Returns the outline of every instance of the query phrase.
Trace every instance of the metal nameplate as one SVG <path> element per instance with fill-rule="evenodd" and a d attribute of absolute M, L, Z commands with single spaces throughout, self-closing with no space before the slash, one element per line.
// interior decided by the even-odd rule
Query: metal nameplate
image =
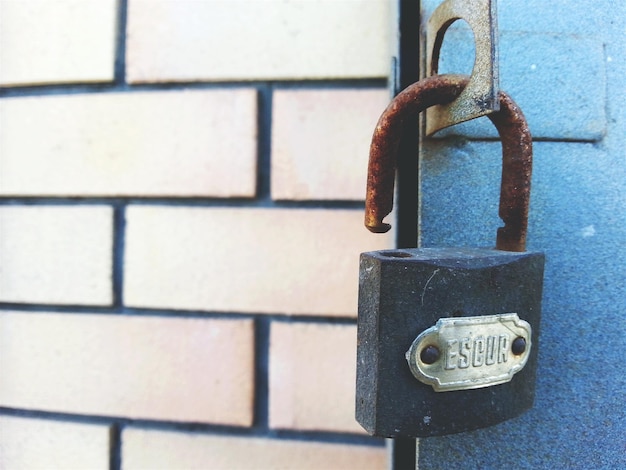
<path fill-rule="evenodd" d="M 421 333 L 414 341 L 406 355 L 411 372 L 419 381 L 432 386 L 435 391 L 440 392 L 481 388 L 509 382 L 515 373 L 519 372 L 527 362 L 531 347 L 531 326 L 525 321 L 520 319 L 515 312 L 495 315 L 468 317 L 442 318 L 432 327 Z"/>

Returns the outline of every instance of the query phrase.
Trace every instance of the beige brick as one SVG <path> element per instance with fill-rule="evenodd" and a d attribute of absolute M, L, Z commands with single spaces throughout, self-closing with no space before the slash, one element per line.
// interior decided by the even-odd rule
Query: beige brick
<path fill-rule="evenodd" d="M 365 432 L 355 419 L 356 347 L 356 325 L 327 325 L 312 323 L 289 323 L 273 322 L 271 328 L 271 339 L 269 373 L 270 406 L 269 415 L 270 427 L 282 429 L 313 430 L 323 430 L 343 432 Z"/>
<path fill-rule="evenodd" d="M 277 199 L 302 199 L 324 200 L 328 199 L 361 200 L 365 197 L 366 178 L 370 143 L 378 118 L 389 103 L 389 92 L 383 89 L 357 90 L 284 90 L 275 92 L 273 100 L 272 133 L 272 198 Z"/>
<path fill-rule="evenodd" d="M 0 206 L 0 301 L 54 304 L 109 305 L 112 301 L 112 221 L 113 213 L 110 207 L 91 205 L 81 206 Z"/>
<path fill-rule="evenodd" d="M 124 294 L 127 303 L 132 306 L 247 312 L 355 316 L 357 303 L 359 252 L 390 247 L 392 236 L 370 234 L 363 226 L 363 210 L 194 208 L 184 207 L 130 206 L 127 211 L 126 264 Z"/>
<path fill-rule="evenodd" d="M 219 80 L 384 77 L 390 69 L 390 34 L 391 24 L 389 0 L 353 0 L 349 1 L 321 0 L 270 1 L 264 0 L 129 0 L 127 56 L 127 78 L 131 82 Z"/>
<path fill-rule="evenodd" d="M 3 362 L 3 370 L 0 376 L 0 402 L 2 406 L 76 413 L 136 418 L 199 422 L 247 426 L 251 424 L 254 380 L 253 365 L 253 322 L 249 320 L 182 319 L 174 318 L 103 315 L 5 312 L 0 315 L 0 356 Z"/>
<path fill-rule="evenodd" d="M 0 195 L 43 195 L 114 196 L 118 195 L 247 197 L 255 195 L 256 173 L 256 91 L 251 89 L 209 90 L 65 95 L 61 96 L 11 98 L 0 101 L 0 140 L 2 147 L 0 158 Z"/>
<path fill-rule="evenodd" d="M 112 81 L 114 73 L 114 64 L 117 0 L 84 1 L 80 0 L 0 0 L 0 42 L 2 49 L 0 56 L 0 86 L 55 83 Z"/>
<path fill-rule="evenodd" d="M 314 470 L 347 470 L 354 469 L 365 470 L 386 469 L 386 450 L 381 447 L 360 446 L 271 439 L 233 437 L 143 430 L 130 428 L 123 433 L 123 449 L 122 462 L 125 470 L 168 468 L 224 469 L 233 470 L 242 469 L 269 470 L 281 469 Z"/>
<path fill-rule="evenodd" d="M 109 468 L 109 430 L 108 426 L 75 423 L 38 419 L 33 419 L 18 417 L 0 416 L 0 468 L 7 470 L 38 469 L 58 470 L 76 469 L 105 470 Z"/>

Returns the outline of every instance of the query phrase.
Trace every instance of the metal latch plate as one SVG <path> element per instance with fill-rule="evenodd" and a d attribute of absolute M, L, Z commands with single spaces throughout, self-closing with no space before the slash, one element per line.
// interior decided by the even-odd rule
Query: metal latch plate
<path fill-rule="evenodd" d="M 438 74 L 439 55 L 445 32 L 456 19 L 464 19 L 473 31 L 475 43 L 475 62 L 469 82 L 459 97 L 449 104 L 433 106 L 426 111 L 426 135 L 431 135 L 441 129 L 491 113 L 499 110 L 499 73 L 497 23 L 496 0 L 445 0 L 433 13 L 426 25 L 426 76 Z"/>

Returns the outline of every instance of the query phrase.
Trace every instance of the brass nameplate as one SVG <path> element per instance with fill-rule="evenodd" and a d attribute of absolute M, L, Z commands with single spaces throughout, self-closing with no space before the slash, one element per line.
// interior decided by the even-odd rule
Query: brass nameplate
<path fill-rule="evenodd" d="M 531 327 L 527 322 L 520 319 L 515 312 L 495 315 L 468 317 L 442 318 L 432 327 L 421 333 L 414 341 L 406 355 L 411 372 L 419 381 L 432 386 L 435 391 L 440 392 L 480 388 L 509 382 L 515 373 L 519 372 L 527 362 L 531 347 Z"/>

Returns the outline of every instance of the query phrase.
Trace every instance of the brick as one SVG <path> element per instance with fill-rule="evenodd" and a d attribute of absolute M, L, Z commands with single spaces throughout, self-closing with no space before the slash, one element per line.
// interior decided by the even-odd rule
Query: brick
<path fill-rule="evenodd" d="M 363 210 L 203 208 L 148 206 L 130 205 L 127 211 L 126 266 L 124 282 L 124 298 L 130 306 L 222 311 L 356 316 L 358 281 L 358 256 L 360 252 L 389 247 L 393 240 L 390 235 L 376 236 L 363 229 Z"/>
<path fill-rule="evenodd" d="M 110 305 L 112 301 L 112 287 L 111 283 L 113 231 L 112 224 L 113 213 L 110 207 L 91 205 L 81 206 L 0 206 L 0 301 L 7 302 L 57 304 Z"/>
<path fill-rule="evenodd" d="M 91 469 L 95 470 L 100 469 L 105 470 L 109 468 L 109 430 L 108 426 L 6 416 L 0 416 L 0 467 L 6 470 L 17 469 Z"/>
<path fill-rule="evenodd" d="M 0 30 L 0 42 L 2 46 L 0 57 L 0 85 L 6 86 L 54 83 L 87 82 L 98 82 L 113 81 L 114 65 L 117 0 L 86 1 L 80 0 L 51 1 L 47 0 L 1 0 L 0 10 L 2 26 Z"/>
<path fill-rule="evenodd" d="M 357 469 L 370 470 L 386 468 L 386 450 L 382 447 L 361 446 L 284 440 L 222 436 L 144 430 L 130 427 L 123 434 L 123 450 L 122 459 L 125 470 L 148 468 L 207 468 L 235 470 L 240 469 L 291 469 L 306 470 L 333 469 L 342 470 Z"/>
<path fill-rule="evenodd" d="M 567 35 L 502 31 L 500 35 L 500 87 L 518 103 L 527 118 L 533 137 L 546 139 L 595 141 L 603 138 L 606 133 L 607 120 L 605 108 L 606 104 L 606 76 L 603 43 L 596 38 Z M 460 30 L 447 33 L 441 55 L 440 73 L 468 73 L 467 58 L 473 56 L 473 42 L 470 32 Z M 496 138 L 498 133 L 486 117 L 443 130 L 439 135 L 458 135 L 474 138 Z"/>
<path fill-rule="evenodd" d="M 256 92 L 251 89 L 225 90 L 208 90 L 64 95 L 60 96 L 10 98 L 0 101 L 0 139 L 2 146 L 0 184 L 0 194 L 25 196 L 36 195 L 103 196 L 181 196 L 254 197 L 256 182 Z"/>
<path fill-rule="evenodd" d="M 273 199 L 316 200 L 362 200 L 365 196 L 366 176 L 370 142 L 377 120 L 389 102 L 389 93 L 386 89 L 340 90 L 289 90 L 275 91 L 273 99 L 272 134 L 272 167 L 271 190 Z"/>
<path fill-rule="evenodd" d="M 97 415 L 249 426 L 253 418 L 253 324 L 252 320 L 192 319 L 103 315 L 5 312 L 0 315 L 0 355 L 3 359 L 3 372 L 0 378 L 0 402 L 2 406 Z"/>
<path fill-rule="evenodd" d="M 342 1 L 329 0 L 272 2 L 271 7 L 264 1 L 234 0 L 224 1 L 164 0 L 155 1 L 130 0 L 128 14 L 127 77 L 130 82 L 273 79 L 336 78 L 385 77 L 390 69 L 390 6 L 388 0 L 364 0 Z"/>
<path fill-rule="evenodd" d="M 273 322 L 271 328 L 271 336 L 269 378 L 270 402 L 269 421 L 270 427 L 279 429 L 320 430 L 343 432 L 365 433 L 355 419 L 356 347 L 356 327 L 352 325 L 334 325 L 311 323 L 291 323 Z"/>

